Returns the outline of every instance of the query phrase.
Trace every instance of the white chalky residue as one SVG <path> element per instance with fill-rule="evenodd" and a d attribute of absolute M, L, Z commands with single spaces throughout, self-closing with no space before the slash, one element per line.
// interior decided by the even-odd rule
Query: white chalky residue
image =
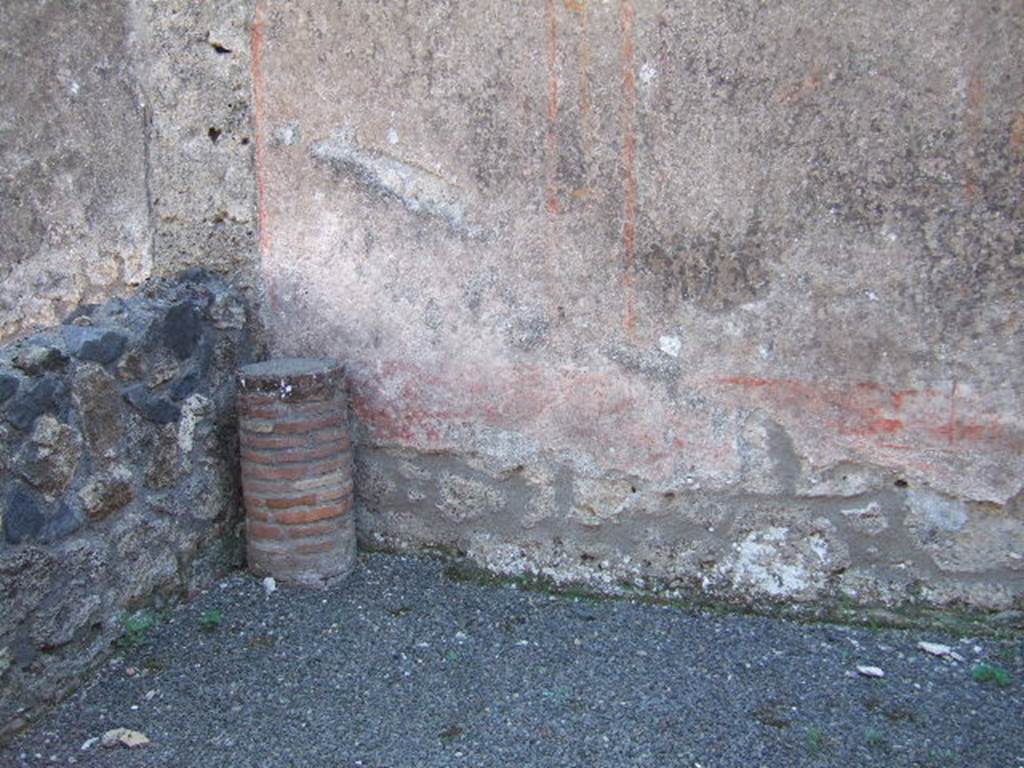
<path fill-rule="evenodd" d="M 737 581 L 755 585 L 766 593 L 775 596 L 796 594 L 806 589 L 809 583 L 809 575 L 806 569 L 800 565 L 783 562 L 780 557 L 779 546 L 786 538 L 789 529 L 779 527 L 771 527 L 762 531 L 751 533 L 741 542 L 735 545 L 736 555 L 732 568 Z"/>
<path fill-rule="evenodd" d="M 681 340 L 675 336 L 661 336 L 658 341 L 658 346 L 661 351 L 666 354 L 673 357 L 678 357 L 681 350 Z"/>
<path fill-rule="evenodd" d="M 190 457 L 194 444 L 194 434 L 196 426 L 202 415 L 208 411 L 211 404 L 209 399 L 200 394 L 194 394 L 185 401 L 182 407 L 180 420 L 178 426 L 178 442 L 182 457 L 186 467 L 191 467 Z"/>
<path fill-rule="evenodd" d="M 639 72 L 639 79 L 643 87 L 649 86 L 657 77 L 657 69 L 649 62 L 642 65 Z"/>

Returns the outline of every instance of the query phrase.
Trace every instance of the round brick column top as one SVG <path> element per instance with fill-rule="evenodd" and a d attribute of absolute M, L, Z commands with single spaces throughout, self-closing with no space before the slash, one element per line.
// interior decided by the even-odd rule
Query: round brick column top
<path fill-rule="evenodd" d="M 336 360 L 307 358 L 279 358 L 243 366 L 238 373 L 238 384 L 241 395 L 270 395 L 285 402 L 296 402 L 313 399 L 330 399 L 343 383 L 344 369 Z"/>

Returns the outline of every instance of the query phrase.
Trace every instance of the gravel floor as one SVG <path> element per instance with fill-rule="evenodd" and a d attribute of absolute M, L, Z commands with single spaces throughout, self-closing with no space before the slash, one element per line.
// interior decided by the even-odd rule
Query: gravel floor
<path fill-rule="evenodd" d="M 579 599 L 452 581 L 438 560 L 370 554 L 350 581 L 326 593 L 283 589 L 267 596 L 257 579 L 238 573 L 189 603 L 169 611 L 50 716 L 0 751 L 0 766 L 59 764 L 94 766 L 254 767 L 571 766 L 952 766 L 1024 768 L 1024 649 L 1018 641 L 952 638 L 930 633 L 802 624 L 751 616 L 710 614 L 624 601 Z M 90 741 L 116 726 L 137 729 L 153 741 L 146 747 L 105 749 Z M 1009 686 L 972 680 L 975 663 L 995 662 L 1014 676 Z M 965 658 L 962 662 L 932 656 L 916 648 L 919 640 L 947 643 Z M 883 680 L 858 675 L 857 664 L 883 668 Z"/>

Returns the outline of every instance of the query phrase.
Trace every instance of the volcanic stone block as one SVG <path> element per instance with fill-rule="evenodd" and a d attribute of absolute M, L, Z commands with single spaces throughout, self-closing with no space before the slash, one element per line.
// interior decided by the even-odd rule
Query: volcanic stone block
<path fill-rule="evenodd" d="M 123 390 L 124 399 L 132 405 L 146 420 L 159 424 L 164 424 L 176 421 L 180 416 L 180 408 L 165 398 L 150 393 L 144 385 L 138 384 Z"/>
<path fill-rule="evenodd" d="M 23 445 L 15 460 L 15 469 L 20 476 L 33 486 L 50 495 L 62 493 L 75 474 L 81 455 L 81 436 L 72 426 L 60 422 L 49 414 L 38 419 L 29 442 Z"/>
<path fill-rule="evenodd" d="M 59 410 L 62 406 L 66 391 L 62 382 L 54 377 L 47 376 L 16 395 L 8 404 L 6 414 L 7 421 L 20 430 L 27 430 L 35 421 L 42 414 Z"/>
<path fill-rule="evenodd" d="M 123 434 L 123 424 L 120 392 L 114 377 L 98 365 L 87 363 L 78 367 L 72 386 L 74 402 L 78 411 L 80 424 L 94 464 L 107 462 L 119 443 Z"/>
<path fill-rule="evenodd" d="M 112 330 L 86 326 L 68 325 L 62 327 L 62 332 L 71 354 L 78 359 L 99 363 L 105 365 L 113 362 L 119 358 L 123 351 L 127 342 L 127 338 L 123 333 Z"/>
<path fill-rule="evenodd" d="M 31 376 L 35 376 L 50 371 L 62 370 L 67 365 L 68 359 L 66 354 L 58 348 L 47 344 L 31 344 L 20 350 L 14 357 L 12 361 L 14 366 Z"/>
<path fill-rule="evenodd" d="M 4 505 L 5 509 L 2 518 L 4 537 L 9 544 L 16 545 L 35 538 L 40 534 L 45 522 L 45 516 L 38 495 L 20 484 L 16 484 L 8 491 Z"/>
<path fill-rule="evenodd" d="M 202 334 L 202 324 L 198 310 L 192 303 L 184 302 L 175 305 L 168 310 L 160 329 L 161 338 L 164 346 L 173 352 L 178 359 L 184 359 L 190 356 L 195 348 Z"/>
<path fill-rule="evenodd" d="M 7 374 L 0 374 L 0 403 L 7 401 L 17 392 L 19 384 L 19 379 L 15 376 Z"/>

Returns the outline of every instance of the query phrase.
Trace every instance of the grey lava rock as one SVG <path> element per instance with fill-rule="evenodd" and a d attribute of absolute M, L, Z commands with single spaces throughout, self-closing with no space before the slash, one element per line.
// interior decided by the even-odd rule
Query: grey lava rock
<path fill-rule="evenodd" d="M 6 402 L 17 392 L 19 385 L 19 380 L 16 376 L 8 374 L 0 374 L 0 403 Z"/>
<path fill-rule="evenodd" d="M 66 388 L 60 380 L 52 376 L 47 376 L 31 385 L 22 391 L 9 401 L 6 410 L 6 420 L 20 430 L 26 430 L 31 427 L 37 418 L 44 413 L 55 412 L 61 409 L 66 395 Z"/>
<path fill-rule="evenodd" d="M 85 361 L 90 361 L 105 365 L 116 361 L 124 351 L 127 341 L 127 337 L 124 333 L 113 330 L 86 326 L 66 325 L 61 329 L 69 350 L 75 358 Z"/>
<path fill-rule="evenodd" d="M 68 356 L 58 347 L 43 343 L 44 344 L 30 344 L 19 350 L 14 356 L 12 362 L 15 367 L 31 376 L 35 376 L 50 371 L 60 371 L 68 364 Z"/>
<path fill-rule="evenodd" d="M 173 401 L 180 401 L 186 399 L 198 389 L 200 382 L 200 372 L 196 369 L 191 369 L 179 377 L 171 387 L 170 394 Z"/>
<path fill-rule="evenodd" d="M 172 306 L 168 311 L 163 321 L 160 331 L 163 344 L 166 348 L 173 352 L 178 359 L 184 359 L 190 356 L 195 348 L 202 334 L 202 325 L 199 311 L 193 303 L 184 302 Z"/>
<path fill-rule="evenodd" d="M 133 406 L 140 415 L 147 420 L 157 424 L 164 424 L 176 421 L 180 416 L 180 408 L 165 398 L 153 394 L 142 384 L 136 384 L 123 391 L 124 399 Z"/>
<path fill-rule="evenodd" d="M 231 408 L 236 365 L 254 358 L 251 329 L 215 320 L 208 306 L 241 307 L 231 316 L 250 317 L 242 292 L 209 275 L 200 282 L 164 278 L 149 281 L 140 292 L 71 314 L 71 323 L 0 348 L 0 589 L 0 742 L 10 729 L 65 692 L 108 651 L 120 631 L 123 612 L 158 595 L 191 590 L 240 561 L 242 550 L 236 539 L 239 513 L 237 453 Z"/>
<path fill-rule="evenodd" d="M 46 521 L 40 502 L 39 496 L 20 484 L 15 484 L 9 491 L 5 499 L 3 519 L 3 526 L 4 538 L 7 543 L 16 545 L 35 538 L 40 534 Z"/>

